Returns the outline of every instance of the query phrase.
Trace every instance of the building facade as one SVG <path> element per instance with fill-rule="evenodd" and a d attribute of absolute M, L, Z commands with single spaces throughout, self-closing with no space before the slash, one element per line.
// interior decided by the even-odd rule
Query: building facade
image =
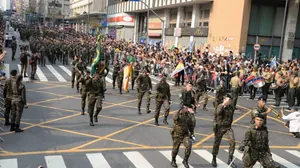
<path fill-rule="evenodd" d="M 286 60 L 300 57 L 300 32 L 299 1 L 297 0 L 200 0 L 140 0 L 143 2 L 136 2 L 130 1 L 124 2 L 119 0 L 108 6 L 108 18 L 120 15 L 134 24 L 127 24 L 121 19 L 108 19 L 109 33 L 116 35 L 116 38 L 137 41 L 149 36 L 149 43 L 157 41 L 161 41 L 170 46 L 186 46 L 194 45 L 200 49 L 209 46 L 210 51 L 219 54 L 227 55 L 229 51 L 242 54 L 249 58 L 253 57 L 259 53 L 263 56 L 267 57 L 282 56 L 282 60 Z M 259 52 L 254 50 L 254 44 L 260 44 Z M 148 15 L 147 5 L 157 14 L 154 14 L 151 10 Z M 123 23 L 116 24 L 116 20 Z M 131 21 L 128 17 L 132 18 Z"/>
<path fill-rule="evenodd" d="M 105 18 L 105 16 L 107 12 L 108 0 L 73 0 L 70 5 L 71 15 L 69 19 L 71 23 L 72 27 L 78 31 L 86 33 L 95 34 L 98 32 L 102 32 L 103 33 L 105 31 L 101 25 L 101 24 Z"/>

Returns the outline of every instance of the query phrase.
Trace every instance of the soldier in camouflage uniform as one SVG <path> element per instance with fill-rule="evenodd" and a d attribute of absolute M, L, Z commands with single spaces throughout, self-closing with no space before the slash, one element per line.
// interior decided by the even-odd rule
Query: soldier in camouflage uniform
<path fill-rule="evenodd" d="M 268 132 L 267 128 L 264 123 L 265 117 L 263 114 L 258 114 L 254 119 L 254 124 L 246 131 L 244 141 L 243 139 L 242 144 L 239 148 L 240 151 L 244 152 L 243 158 L 244 168 L 251 168 L 255 165 L 258 160 L 264 168 L 281 168 L 278 164 L 273 161 L 269 146 L 269 141 Z"/>
<path fill-rule="evenodd" d="M 13 80 L 12 83 L 11 87 L 12 91 L 11 112 L 12 112 L 11 119 L 11 127 L 10 131 L 21 132 L 24 130 L 20 129 L 20 123 L 23 111 L 24 108 L 28 108 L 26 100 L 26 91 L 25 86 L 22 82 L 23 77 L 22 75 L 18 75 L 17 80 Z"/>
<path fill-rule="evenodd" d="M 225 82 L 221 80 L 220 83 L 221 84 L 217 87 L 216 92 L 216 98 L 214 102 L 213 103 L 213 104 L 215 108 L 216 111 L 218 106 L 220 104 L 222 104 L 224 97 L 225 95 L 226 97 L 227 91 L 225 87 L 224 83 Z"/>
<path fill-rule="evenodd" d="M 17 47 L 17 42 L 15 37 L 13 37 L 13 40 L 11 44 L 12 54 L 12 59 L 14 62 L 15 58 L 15 55 Z"/>
<path fill-rule="evenodd" d="M 75 54 L 74 59 L 71 64 L 72 65 L 72 69 L 71 82 L 71 87 L 74 88 L 75 77 L 76 73 L 75 65 L 79 62 L 78 59 L 78 55 L 77 57 Z"/>
<path fill-rule="evenodd" d="M 192 143 L 190 138 L 193 133 L 191 129 L 191 114 L 194 114 L 193 105 L 195 104 L 195 100 L 193 96 L 192 95 L 192 83 L 188 83 L 185 90 L 182 91 L 182 95 L 180 96 L 183 101 L 181 101 L 181 107 L 179 111 L 175 114 L 174 119 L 174 126 L 171 132 L 171 135 L 173 140 L 172 159 L 171 164 L 173 167 L 177 167 L 176 161 L 176 157 L 178 153 L 181 143 L 183 143 L 185 147 L 185 156 L 183 162 L 182 162 L 186 168 L 189 168 L 188 160 L 191 153 Z"/>
<path fill-rule="evenodd" d="M 76 77 L 76 86 L 78 94 L 79 92 L 79 82 L 80 84 L 79 80 L 84 73 L 84 72 L 86 69 L 85 64 L 84 66 L 83 59 L 81 58 L 79 58 L 79 62 L 75 65 Z"/>
<path fill-rule="evenodd" d="M 155 98 L 156 100 L 155 120 L 155 125 L 159 126 L 158 121 L 158 120 L 160 113 L 161 106 L 164 105 L 165 112 L 164 117 L 163 123 L 166 124 L 168 124 L 167 119 L 168 116 L 170 111 L 170 104 L 171 98 L 170 87 L 166 80 L 166 76 L 164 76 L 161 80 L 161 82 L 157 84 L 155 88 L 156 88 L 157 93 Z"/>
<path fill-rule="evenodd" d="M 140 72 L 141 68 L 140 64 L 137 62 L 136 61 L 133 65 L 133 69 L 131 70 L 133 70 L 131 83 L 132 85 L 132 91 L 134 88 L 134 86 L 136 78 L 138 77 Z"/>
<path fill-rule="evenodd" d="M 100 58 L 100 62 L 96 67 L 96 73 L 99 73 L 100 77 L 100 80 L 102 80 L 103 86 L 103 96 L 102 94 L 103 101 L 105 98 L 104 92 L 108 89 L 106 89 L 106 82 L 105 77 L 109 74 L 109 70 L 108 66 L 106 66 L 103 58 Z"/>
<path fill-rule="evenodd" d="M 17 70 L 12 70 L 10 73 L 11 77 L 5 81 L 5 83 L 3 91 L 3 97 L 5 101 L 5 106 L 4 104 L 5 110 L 4 116 L 5 120 L 5 126 L 9 126 L 11 123 L 9 121 L 9 117 L 11 110 L 12 91 L 11 84 L 12 86 L 12 82 L 15 82 L 17 78 Z"/>
<path fill-rule="evenodd" d="M 24 74 L 24 77 L 27 77 L 26 73 L 27 73 L 28 58 L 30 55 L 28 52 L 28 46 L 22 46 L 21 49 L 20 62 L 21 60 L 21 74 Z"/>
<path fill-rule="evenodd" d="M 213 167 L 217 167 L 216 157 L 219 151 L 219 147 L 223 136 L 224 134 L 229 140 L 230 147 L 229 148 L 229 156 L 228 163 L 229 165 L 232 161 L 235 148 L 235 142 L 234 133 L 231 127 L 233 119 L 234 112 L 234 108 L 231 104 L 231 99 L 233 98 L 229 95 L 226 95 L 222 104 L 220 104 L 217 108 L 215 119 L 214 118 L 215 124 L 214 132 L 215 134 L 215 139 L 212 152 L 213 157 L 212 161 L 212 165 Z M 236 168 L 236 166 L 233 162 L 230 167 Z"/>
<path fill-rule="evenodd" d="M 124 68 L 126 65 L 126 59 L 123 59 L 122 62 L 118 76 L 118 82 L 117 80 L 119 91 L 119 93 L 122 94 L 123 79 L 124 77 Z"/>
<path fill-rule="evenodd" d="M 113 69 L 113 76 L 112 74 L 113 80 L 113 89 L 115 89 L 115 83 L 118 76 L 121 68 L 119 67 L 121 66 L 118 59 L 117 61 L 116 59 L 116 62 Z"/>
<path fill-rule="evenodd" d="M 82 88 L 80 89 L 81 93 L 81 103 L 82 111 L 81 115 L 85 115 L 84 114 L 86 103 L 86 99 L 88 95 L 89 89 L 86 84 L 87 82 L 90 78 L 90 72 L 91 71 L 87 70 L 85 75 L 80 78 L 79 81 L 81 84 Z"/>
<path fill-rule="evenodd" d="M 258 98 L 258 106 L 252 110 L 251 115 L 251 119 L 250 123 L 253 124 L 254 124 L 254 119 L 256 115 L 261 114 L 265 116 L 265 120 L 264 123 L 266 127 L 267 121 L 267 114 L 271 112 L 271 108 L 267 108 L 265 105 L 265 98 L 262 96 Z"/>
<path fill-rule="evenodd" d="M 203 96 L 204 100 L 203 110 L 207 111 L 206 106 L 207 106 L 208 98 L 207 91 L 207 87 L 206 83 L 208 78 L 207 72 L 203 70 L 201 71 L 199 71 L 196 76 L 196 80 L 195 85 L 197 89 L 196 90 L 196 95 L 195 95 L 197 103 L 199 100 L 201 96 L 202 98 Z M 196 112 L 196 109 L 195 110 Z"/>
<path fill-rule="evenodd" d="M 88 108 L 88 111 L 90 119 L 90 126 L 94 126 L 93 121 L 98 122 L 98 115 L 102 109 L 102 97 L 104 92 L 103 89 L 103 82 L 100 78 L 100 76 L 97 72 L 92 79 L 91 77 L 88 81 L 87 79 L 86 87 L 89 88 Z M 96 112 L 94 115 L 94 109 L 96 105 Z"/>
<path fill-rule="evenodd" d="M 150 108 L 150 100 L 151 100 L 150 96 L 152 88 L 151 78 L 148 75 L 147 71 L 145 69 L 142 74 L 137 77 L 136 81 L 138 85 L 137 89 L 138 93 L 138 114 L 141 115 L 140 107 L 141 107 L 143 97 L 146 92 L 147 94 L 147 103 L 146 112 L 149 113 L 151 112 L 149 108 Z"/>

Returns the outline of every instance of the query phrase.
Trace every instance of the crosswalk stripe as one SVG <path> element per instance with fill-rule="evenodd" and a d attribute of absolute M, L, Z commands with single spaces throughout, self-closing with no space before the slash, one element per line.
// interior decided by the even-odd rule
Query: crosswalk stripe
<path fill-rule="evenodd" d="M 234 156 L 235 157 L 240 160 L 243 161 L 243 160 L 242 157 L 243 159 L 243 154 L 242 154 L 237 151 L 235 151 Z M 260 168 L 261 167 L 259 163 L 258 162 L 252 167 L 255 168 Z M 229 152 L 229 150 L 227 149 L 224 151 Z"/>
<path fill-rule="evenodd" d="M 18 164 L 17 159 L 4 159 L 0 160 L 0 168 L 18 168 Z"/>
<path fill-rule="evenodd" d="M 46 65 L 46 66 L 52 73 L 60 82 L 67 82 L 54 68 L 52 65 Z"/>
<path fill-rule="evenodd" d="M 298 166 L 294 164 L 279 156 L 273 153 L 272 154 L 272 158 L 278 163 L 288 168 L 300 168 Z"/>
<path fill-rule="evenodd" d="M 287 152 L 291 154 L 300 158 L 300 152 L 295 150 L 286 150 Z"/>
<path fill-rule="evenodd" d="M 60 68 L 64 71 L 65 71 L 70 77 L 72 73 L 71 72 L 69 69 L 62 65 L 59 65 Z"/>
<path fill-rule="evenodd" d="M 169 150 L 167 151 L 160 151 L 160 153 L 166 157 L 170 162 L 172 161 L 171 152 L 173 152 Z M 178 168 L 185 168 L 183 164 L 182 163 L 183 159 L 179 156 L 177 155 L 176 159 L 177 163 L 176 161 Z M 190 168 L 194 168 L 191 166 L 190 164 Z"/>
<path fill-rule="evenodd" d="M 278 106 L 270 105 L 271 107 L 276 108 L 289 108 L 289 106 L 287 105 L 282 105 Z"/>
<path fill-rule="evenodd" d="M 41 70 L 39 66 L 37 66 L 37 70 L 36 73 L 38 77 L 40 80 L 40 81 L 47 82 L 48 80 L 44 74 Z"/>
<path fill-rule="evenodd" d="M 11 77 L 10 76 L 10 72 L 9 68 L 10 68 L 9 64 L 4 64 L 5 68 L 4 72 L 5 72 L 7 78 Z"/>
<path fill-rule="evenodd" d="M 18 68 L 20 74 L 21 72 L 21 65 L 18 64 Z M 29 77 L 27 77 L 25 78 L 24 76 L 23 81 L 29 81 Z M 28 76 L 28 73 L 26 71 L 26 76 Z M 23 75 L 22 73 L 21 75 Z"/>
<path fill-rule="evenodd" d="M 86 155 L 88 158 L 93 168 L 111 168 L 111 167 L 108 163 L 104 157 L 102 153 L 94 153 L 90 154 L 86 154 Z"/>
<path fill-rule="evenodd" d="M 56 155 L 54 156 L 45 156 L 46 164 L 47 164 L 47 168 L 66 168 L 66 166 L 63 159 L 61 155 Z"/>
<path fill-rule="evenodd" d="M 123 152 L 126 157 L 133 163 L 136 168 L 153 168 L 153 166 L 145 159 L 143 155 L 140 154 L 140 152 L 132 151 L 134 152 Z"/>
<path fill-rule="evenodd" d="M 113 83 L 113 80 L 111 79 L 107 76 L 106 75 L 105 79 L 107 82 L 112 83 Z"/>
<path fill-rule="evenodd" d="M 206 150 L 193 150 L 194 152 L 203 158 L 208 162 L 211 163 L 211 162 L 213 158 L 211 153 Z M 228 165 L 221 160 L 217 158 L 216 161 L 217 159 L 218 168 L 228 168 Z"/>

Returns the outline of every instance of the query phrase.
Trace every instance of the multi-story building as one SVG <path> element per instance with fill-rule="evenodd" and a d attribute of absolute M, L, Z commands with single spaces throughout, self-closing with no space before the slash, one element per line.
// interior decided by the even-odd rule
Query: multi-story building
<path fill-rule="evenodd" d="M 56 25 L 62 23 L 62 21 L 70 16 L 70 0 L 37 0 L 37 7 L 38 13 L 42 14 L 44 17 L 44 21 L 49 22 L 55 23 Z"/>
<path fill-rule="evenodd" d="M 71 16 L 68 20 L 72 21 L 71 22 L 72 27 L 76 29 L 76 31 L 77 31 L 94 34 L 102 30 L 102 26 L 101 24 L 107 11 L 107 5 L 109 0 L 72 0 L 70 8 L 71 12 Z"/>
<path fill-rule="evenodd" d="M 299 0 L 197 0 L 141 0 L 142 2 L 115 0 L 115 3 L 108 6 L 108 19 L 109 33 L 119 39 L 123 39 L 137 41 L 144 37 L 149 37 L 149 42 L 163 41 L 165 45 L 186 46 L 193 44 L 198 48 L 203 49 L 203 47 L 209 46 L 209 50 L 214 53 L 227 55 L 230 50 L 236 53 L 241 53 L 248 57 L 256 55 L 255 49 L 264 56 L 269 57 L 282 55 L 282 59 L 285 60 L 300 57 L 300 33 Z M 148 17 L 148 12 L 147 4 L 162 20 L 162 22 L 151 10 Z M 254 50 L 254 44 L 260 44 L 255 48 Z"/>

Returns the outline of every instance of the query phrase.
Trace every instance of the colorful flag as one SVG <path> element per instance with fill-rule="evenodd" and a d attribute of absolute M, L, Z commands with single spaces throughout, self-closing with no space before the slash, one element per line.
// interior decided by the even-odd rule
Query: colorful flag
<path fill-rule="evenodd" d="M 272 60 L 270 64 L 270 66 L 272 66 L 276 68 L 277 66 L 276 55 Z"/>
<path fill-rule="evenodd" d="M 96 51 L 97 55 L 94 59 L 91 67 L 91 73 L 93 76 L 96 72 L 96 66 L 100 63 L 101 53 L 101 37 L 99 34 L 97 40 L 97 46 L 98 44 Z"/>
<path fill-rule="evenodd" d="M 185 65 L 181 62 L 178 62 L 180 63 L 176 66 L 175 70 L 168 76 L 172 77 L 176 74 L 180 72 L 185 69 L 184 66 Z"/>
<path fill-rule="evenodd" d="M 123 81 L 123 89 L 126 93 L 127 91 L 128 93 L 129 81 L 132 75 L 132 66 L 133 65 L 130 64 L 126 65 L 123 69 L 124 76 Z"/>

